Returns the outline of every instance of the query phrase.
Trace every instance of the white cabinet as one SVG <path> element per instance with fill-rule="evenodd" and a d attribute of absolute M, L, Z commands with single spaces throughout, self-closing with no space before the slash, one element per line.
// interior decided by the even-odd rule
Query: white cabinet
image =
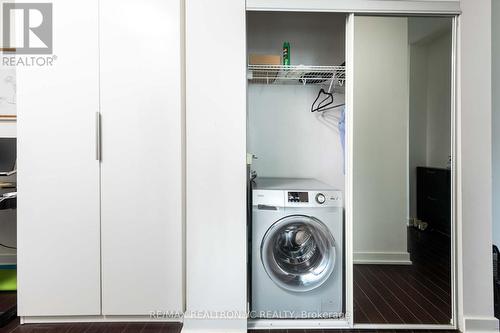
<path fill-rule="evenodd" d="M 98 43 L 98 0 L 86 1 L 84 6 L 77 0 L 54 0 L 53 7 L 55 44 L 54 49 L 57 59 L 52 67 L 18 67 L 18 211 L 18 262 L 19 316 L 71 315 L 96 315 L 100 313 L 100 249 L 99 192 L 99 164 L 95 157 L 95 112 L 99 109 Z M 78 7 L 78 15 L 73 14 Z"/>
<path fill-rule="evenodd" d="M 182 243 L 183 185 L 182 116 L 181 91 L 181 1 L 146 0 L 140 2 L 129 0 L 101 1 L 101 97 L 102 131 L 101 196 L 102 204 L 102 310 L 104 315 L 146 315 L 156 310 L 181 311 L 183 307 Z"/>
<path fill-rule="evenodd" d="M 181 19 L 181 1 L 101 1 L 93 0 L 83 3 L 72 0 L 54 0 L 54 51 L 57 57 L 53 67 L 19 68 L 19 233 L 19 314 L 37 322 L 37 317 L 122 315 L 147 316 L 152 311 L 183 311 L 183 301 L 183 133 Z M 101 111 L 101 142 L 97 144 L 96 114 Z M 96 159 L 97 146 L 102 147 L 101 162 Z"/>

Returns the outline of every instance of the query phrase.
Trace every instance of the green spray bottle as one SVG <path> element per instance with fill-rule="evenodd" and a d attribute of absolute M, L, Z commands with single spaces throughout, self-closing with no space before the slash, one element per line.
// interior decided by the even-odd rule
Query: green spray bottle
<path fill-rule="evenodd" d="M 286 66 L 290 66 L 290 43 L 287 41 L 285 41 L 283 45 L 283 65 Z"/>

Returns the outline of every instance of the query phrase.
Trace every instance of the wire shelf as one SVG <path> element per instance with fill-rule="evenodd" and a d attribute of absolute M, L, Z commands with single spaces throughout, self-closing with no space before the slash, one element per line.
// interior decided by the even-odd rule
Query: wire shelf
<path fill-rule="evenodd" d="M 300 84 L 304 85 L 309 84 L 322 84 L 329 85 L 333 79 L 338 86 L 344 86 L 345 80 L 345 66 L 310 66 L 298 65 L 294 66 L 274 65 L 248 65 L 247 77 L 250 83 L 261 84 Z"/>

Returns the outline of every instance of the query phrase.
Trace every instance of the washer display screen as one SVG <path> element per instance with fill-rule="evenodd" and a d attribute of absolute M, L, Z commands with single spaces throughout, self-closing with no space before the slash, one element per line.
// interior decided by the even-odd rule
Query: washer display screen
<path fill-rule="evenodd" d="M 288 202 L 301 202 L 305 203 L 309 202 L 308 197 L 308 192 L 288 192 Z"/>

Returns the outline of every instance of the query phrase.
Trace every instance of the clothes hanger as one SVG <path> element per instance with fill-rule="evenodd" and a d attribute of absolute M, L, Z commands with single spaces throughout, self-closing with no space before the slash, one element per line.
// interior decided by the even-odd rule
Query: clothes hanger
<path fill-rule="evenodd" d="M 327 93 L 324 89 L 320 90 L 317 97 L 313 103 L 311 107 L 311 112 L 323 112 L 325 111 L 334 109 L 345 105 L 345 103 L 339 104 L 333 106 L 329 106 L 334 103 L 334 97 L 332 93 L 332 88 L 334 84 L 336 78 L 335 74 L 332 74 L 332 77 L 329 88 Z M 324 96 L 321 102 L 319 102 L 316 106 L 316 104 L 320 98 L 321 95 L 327 95 L 325 96 Z M 342 64 L 345 65 L 345 62 Z M 325 103 L 326 101 L 326 104 L 322 104 Z"/>
<path fill-rule="evenodd" d="M 319 112 L 323 111 L 324 108 L 332 104 L 333 104 L 334 100 L 333 94 L 325 91 L 324 89 L 321 89 L 311 107 L 311 112 Z M 323 94 L 322 100 L 317 104 L 318 101 Z"/>
<path fill-rule="evenodd" d="M 323 88 L 319 91 L 318 95 L 313 103 L 311 107 L 311 112 L 321 112 L 325 110 L 323 109 L 327 107 L 332 104 L 333 104 L 334 100 L 334 97 L 332 93 L 331 94 L 333 84 L 335 80 L 335 76 L 336 75 L 332 74 L 332 77 L 328 91 L 327 93 Z M 322 100 L 317 104 L 316 104 L 322 95 L 323 95 Z"/>
<path fill-rule="evenodd" d="M 327 108 L 324 108 L 318 111 L 318 112 L 322 112 L 338 108 L 347 105 L 344 103 L 340 103 L 342 104 L 338 104 Z"/>

